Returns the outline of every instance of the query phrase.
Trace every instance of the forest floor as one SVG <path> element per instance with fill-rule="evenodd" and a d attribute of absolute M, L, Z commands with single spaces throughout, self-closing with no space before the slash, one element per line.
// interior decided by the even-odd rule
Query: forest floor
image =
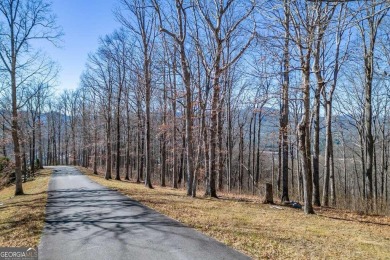
<path fill-rule="evenodd" d="M 168 187 L 164 188 L 157 186 L 153 189 L 147 189 L 144 185 L 126 181 L 105 180 L 102 176 L 92 174 L 92 171 L 82 168 L 78 168 L 92 180 L 100 184 L 116 190 L 164 214 L 204 233 L 254 258 L 263 259 L 322 259 L 326 258 L 337 259 L 390 259 L 390 217 L 361 215 L 346 211 L 327 208 L 316 208 L 316 215 L 305 215 L 302 210 L 261 204 L 260 198 L 219 193 L 220 199 L 203 198 L 201 191 L 198 198 L 187 197 L 184 190 L 176 190 Z"/>
<path fill-rule="evenodd" d="M 47 193 L 48 185 L 52 171 L 51 169 L 46 169 L 38 171 L 34 180 L 23 183 L 24 195 L 14 197 L 15 187 L 13 184 L 0 190 L 0 247 L 18 247 L 22 246 L 27 247 L 33 247 L 37 246 L 43 229 L 45 217 L 45 209 L 47 198 Z"/>

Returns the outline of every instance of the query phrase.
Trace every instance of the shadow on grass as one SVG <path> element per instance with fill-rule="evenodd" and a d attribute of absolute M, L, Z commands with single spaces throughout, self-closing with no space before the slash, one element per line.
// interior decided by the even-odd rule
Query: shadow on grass
<path fill-rule="evenodd" d="M 38 199 L 20 201 L 16 202 L 9 203 L 4 205 L 0 206 L 0 209 L 5 209 L 14 208 L 27 207 L 33 209 L 43 207 L 45 206 L 45 203 L 44 203 L 42 198 L 36 198 Z M 33 202 L 33 206 L 32 204 Z"/>
<path fill-rule="evenodd" d="M 47 194 L 47 191 L 40 191 L 42 192 L 30 193 L 25 193 L 22 195 L 21 196 L 21 197 L 26 196 L 31 196 L 36 195 Z"/>
<path fill-rule="evenodd" d="M 212 198 L 205 195 L 203 190 L 199 190 L 196 197 L 186 196 L 184 190 L 176 189 L 168 186 L 162 187 L 157 185 L 156 187 L 164 190 L 164 196 L 172 196 L 180 198 L 188 198 L 205 201 L 217 201 L 238 202 L 251 203 L 255 203 L 255 201 L 250 199 L 242 198 L 233 198 L 222 195 L 217 198 Z M 145 187 L 143 181 L 139 182 L 132 180 L 127 180 L 123 179 L 119 180 L 112 179 L 106 180 L 102 174 L 95 175 L 90 173 L 85 168 L 79 168 L 80 171 L 85 175 L 96 177 L 115 183 L 115 182 L 122 183 L 127 183 Z M 128 189 L 119 187 L 115 187 L 115 190 L 122 191 L 127 194 Z M 154 189 L 157 193 L 149 194 L 147 195 L 154 196 L 160 196 L 158 189 Z M 175 192 L 180 191 L 184 194 L 170 193 L 170 191 Z"/>
<path fill-rule="evenodd" d="M 330 216 L 325 215 L 320 213 L 321 214 L 317 214 L 317 215 L 328 219 L 344 221 L 352 222 L 356 222 L 364 224 L 370 224 L 384 226 L 389 226 L 390 228 L 390 224 L 377 222 L 368 220 L 366 220 L 352 219 L 340 217 Z"/>
<path fill-rule="evenodd" d="M 41 201 L 37 203 L 36 202 L 32 201 L 27 203 L 19 203 L 8 206 L 1 207 L 0 210 L 7 217 L 0 222 L 0 246 L 27 246 L 29 247 L 36 246 L 38 242 L 41 233 L 45 215 L 43 210 L 45 205 Z M 34 202 L 34 205 L 29 205 Z"/>

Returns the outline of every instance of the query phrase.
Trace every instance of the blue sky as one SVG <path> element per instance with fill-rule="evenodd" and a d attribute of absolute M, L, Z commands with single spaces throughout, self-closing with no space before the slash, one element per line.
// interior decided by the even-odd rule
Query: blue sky
<path fill-rule="evenodd" d="M 50 57 L 60 65 L 61 69 L 58 79 L 57 93 L 65 89 L 74 89 L 78 87 L 80 75 L 84 69 L 88 54 L 96 50 L 98 46 L 98 38 L 112 32 L 120 26 L 116 21 L 112 11 L 119 2 L 115 0 L 52 0 L 52 6 L 53 12 L 57 17 L 57 24 L 62 27 L 65 34 L 62 39 L 61 48 L 57 48 L 50 44 L 45 44 L 40 46 Z"/>

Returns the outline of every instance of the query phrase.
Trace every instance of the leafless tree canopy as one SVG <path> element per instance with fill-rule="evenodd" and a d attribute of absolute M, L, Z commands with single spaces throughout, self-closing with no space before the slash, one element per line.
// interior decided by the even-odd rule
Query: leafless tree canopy
<path fill-rule="evenodd" d="M 1 154 L 15 161 L 16 194 L 22 194 L 22 179 L 33 175 L 36 168 L 45 165 L 69 164 L 92 168 L 96 174 L 104 174 L 105 178 L 126 179 L 144 183 L 149 188 L 158 185 L 176 188 L 185 187 L 188 196 L 206 195 L 217 198 L 219 192 L 263 194 L 265 184 L 273 188 L 273 196 L 281 201 L 301 201 L 307 214 L 314 213 L 314 206 L 331 206 L 369 212 L 390 213 L 389 195 L 390 87 L 390 2 L 386 0 L 360 1 L 320 1 L 286 0 L 280 1 L 226 0 L 211 1 L 201 0 L 119 0 L 113 14 L 118 22 L 118 29 L 99 39 L 99 48 L 90 54 L 78 90 L 65 92 L 54 98 L 51 91 L 58 68 L 40 52 L 31 48 L 34 40 L 47 40 L 57 44 L 61 33 L 47 1 L 0 0 L 0 70 L 2 78 L 0 89 Z"/>

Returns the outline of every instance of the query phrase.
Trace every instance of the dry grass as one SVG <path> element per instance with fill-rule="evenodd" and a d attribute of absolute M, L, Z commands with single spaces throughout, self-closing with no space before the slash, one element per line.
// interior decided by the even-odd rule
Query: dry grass
<path fill-rule="evenodd" d="M 317 215 L 304 215 L 302 211 L 285 207 L 281 209 L 272 208 L 268 205 L 261 204 L 259 199 L 249 196 L 236 196 L 224 194 L 218 199 L 198 198 L 194 199 L 186 196 L 184 191 L 158 187 L 151 190 L 146 188 L 142 185 L 124 181 L 106 180 L 100 176 L 93 175 L 91 171 L 79 168 L 90 178 L 103 185 L 117 190 L 137 200 L 154 209 L 204 233 L 254 258 L 265 259 L 390 259 L 390 217 L 361 216 L 352 213 L 330 209 L 317 209 Z"/>
<path fill-rule="evenodd" d="M 36 178 L 32 181 L 27 182 L 22 185 L 26 195 L 14 197 L 14 191 L 15 187 L 13 185 L 0 190 L 0 246 L 5 247 L 19 246 L 34 247 L 38 245 L 42 230 L 44 225 L 45 213 L 45 209 L 47 198 L 47 192 L 48 184 L 52 170 L 50 169 L 46 169 L 38 172 Z"/>

